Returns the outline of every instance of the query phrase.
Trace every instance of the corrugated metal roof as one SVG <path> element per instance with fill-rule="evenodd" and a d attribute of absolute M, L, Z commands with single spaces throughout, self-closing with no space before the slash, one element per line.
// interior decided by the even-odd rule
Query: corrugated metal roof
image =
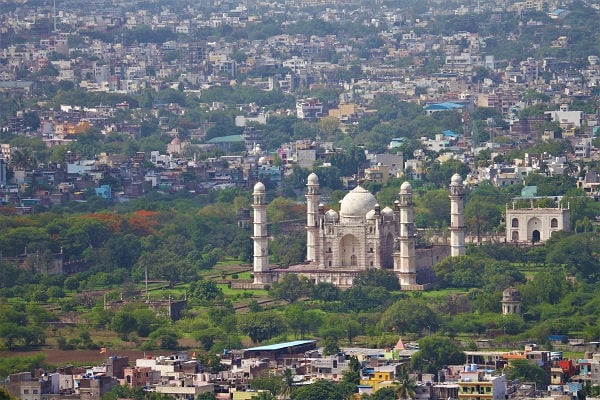
<path fill-rule="evenodd" d="M 254 347 L 246 349 L 246 351 L 260 351 L 279 350 L 288 347 L 297 346 L 312 343 L 316 343 L 316 340 L 298 340 L 276 344 Z"/>

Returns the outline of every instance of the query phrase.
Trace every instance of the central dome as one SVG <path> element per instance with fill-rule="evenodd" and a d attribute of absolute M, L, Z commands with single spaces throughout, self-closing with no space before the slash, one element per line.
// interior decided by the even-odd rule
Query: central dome
<path fill-rule="evenodd" d="M 364 217 L 366 213 L 373 209 L 377 202 L 376 198 L 367 190 L 360 186 L 358 186 L 348 193 L 341 202 L 340 213 L 341 217 Z"/>

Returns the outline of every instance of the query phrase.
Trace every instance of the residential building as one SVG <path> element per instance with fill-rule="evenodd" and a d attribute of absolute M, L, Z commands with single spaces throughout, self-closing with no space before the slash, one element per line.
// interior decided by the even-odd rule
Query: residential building
<path fill-rule="evenodd" d="M 482 400 L 486 399 L 495 400 L 502 400 L 506 398 L 507 388 L 507 381 L 504 375 L 493 376 L 484 371 L 479 371 L 476 365 L 466 365 L 464 370 L 460 374 L 458 396 L 458 400 Z"/>

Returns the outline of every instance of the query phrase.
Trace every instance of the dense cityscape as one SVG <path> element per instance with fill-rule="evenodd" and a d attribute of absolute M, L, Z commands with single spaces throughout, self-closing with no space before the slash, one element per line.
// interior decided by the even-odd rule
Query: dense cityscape
<path fill-rule="evenodd" d="M 573 400 L 600 396 L 599 241 L 600 199 L 600 2 L 560 0 L 491 1 L 291 0 L 120 1 L 0 0 L 0 379 L 0 398 L 9 400 L 332 399 L 502 400 L 535 398 Z"/>

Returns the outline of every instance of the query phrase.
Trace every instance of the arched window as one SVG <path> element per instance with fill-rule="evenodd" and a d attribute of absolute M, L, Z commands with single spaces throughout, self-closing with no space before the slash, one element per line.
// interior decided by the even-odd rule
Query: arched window
<path fill-rule="evenodd" d="M 550 224 L 551 228 L 557 228 L 558 226 L 558 220 L 556 218 L 552 218 Z"/>
<path fill-rule="evenodd" d="M 513 218 L 511 224 L 512 227 L 515 228 L 519 227 L 519 222 L 517 218 Z"/>
<path fill-rule="evenodd" d="M 512 234 L 512 241 L 519 241 L 519 235 L 518 231 L 513 231 Z"/>

